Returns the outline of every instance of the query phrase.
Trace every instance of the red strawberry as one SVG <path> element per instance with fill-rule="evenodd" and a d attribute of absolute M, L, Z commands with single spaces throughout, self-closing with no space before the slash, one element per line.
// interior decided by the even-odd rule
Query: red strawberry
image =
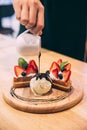
<path fill-rule="evenodd" d="M 18 77 L 24 70 L 22 67 L 18 66 L 14 66 L 14 71 L 16 76 Z"/>
<path fill-rule="evenodd" d="M 58 66 L 57 62 L 52 62 L 50 69 L 51 73 L 53 71 L 51 70 L 57 69 L 59 73 L 60 70 L 59 65 Z"/>
<path fill-rule="evenodd" d="M 36 62 L 34 60 L 30 60 L 29 62 L 30 63 L 28 64 L 33 66 L 35 70 L 38 68 Z"/>
<path fill-rule="evenodd" d="M 62 75 L 63 73 L 63 81 L 66 82 L 69 80 L 71 73 L 71 71 L 70 70 L 67 70 L 63 71 Z"/>
<path fill-rule="evenodd" d="M 58 77 L 58 69 L 57 68 L 53 70 L 52 69 L 52 73 L 57 79 Z"/>
<path fill-rule="evenodd" d="M 62 63 L 62 59 L 59 59 L 57 62 L 58 66 L 59 65 Z"/>
<path fill-rule="evenodd" d="M 31 65 L 29 65 L 26 70 L 26 74 L 35 73 L 36 73 L 36 72 L 35 68 Z"/>
<path fill-rule="evenodd" d="M 71 68 L 71 64 L 69 63 L 67 64 L 63 67 L 67 69 L 65 70 L 70 70 Z"/>

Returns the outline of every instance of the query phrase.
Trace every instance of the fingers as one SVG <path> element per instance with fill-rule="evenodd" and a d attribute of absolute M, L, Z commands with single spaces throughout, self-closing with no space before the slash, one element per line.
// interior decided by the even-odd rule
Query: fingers
<path fill-rule="evenodd" d="M 21 0 L 23 1 L 19 0 L 13 0 L 13 5 L 15 12 L 17 20 L 19 20 L 21 24 L 25 26 L 28 22 L 29 20 L 29 8 L 27 0 Z"/>
<path fill-rule="evenodd" d="M 21 25 L 22 23 L 25 27 L 29 21 L 29 8 L 26 3 L 23 5 L 22 4 L 21 16 L 21 20 L 20 18 Z"/>
<path fill-rule="evenodd" d="M 20 22 L 20 23 L 26 27 L 27 28 L 32 28 L 31 31 L 32 33 L 40 35 L 42 34 L 42 30 L 44 26 L 44 7 L 40 1 L 41 0 L 31 0 L 33 1 L 29 0 L 13 0 L 13 4 L 16 16 L 16 17 Z"/>
<path fill-rule="evenodd" d="M 30 28 L 35 26 L 36 22 L 37 10 L 37 8 L 36 7 L 32 5 L 29 10 L 29 17 L 28 22 L 26 26 L 26 28 Z"/>
<path fill-rule="evenodd" d="M 16 17 L 19 21 L 21 17 L 21 5 L 19 1 L 17 0 L 13 0 L 13 5 L 16 16 Z"/>
<path fill-rule="evenodd" d="M 44 8 L 42 4 L 38 1 L 38 7 L 36 21 L 36 26 L 33 27 L 31 31 L 33 33 L 41 35 L 42 34 L 42 30 L 44 27 Z"/>

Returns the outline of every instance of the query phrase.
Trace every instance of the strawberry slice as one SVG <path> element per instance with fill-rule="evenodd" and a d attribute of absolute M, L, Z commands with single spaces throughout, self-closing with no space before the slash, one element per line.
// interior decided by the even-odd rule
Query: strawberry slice
<path fill-rule="evenodd" d="M 53 70 L 52 69 L 52 73 L 57 79 L 58 77 L 58 69 L 57 68 Z"/>
<path fill-rule="evenodd" d="M 34 60 L 30 60 L 29 63 L 29 65 L 31 65 L 35 68 L 33 69 L 37 69 L 38 68 L 36 62 Z"/>
<path fill-rule="evenodd" d="M 26 70 L 26 74 L 35 73 L 36 73 L 36 69 L 31 65 L 28 65 L 27 69 Z"/>
<path fill-rule="evenodd" d="M 57 62 L 52 62 L 50 69 L 51 72 L 56 69 L 57 69 L 59 73 L 60 70 L 59 65 L 58 66 Z"/>
<path fill-rule="evenodd" d="M 59 59 L 57 62 L 58 66 L 59 65 L 62 63 L 62 59 Z"/>
<path fill-rule="evenodd" d="M 15 74 L 17 77 L 24 71 L 25 71 L 25 69 L 19 66 L 14 66 L 14 70 Z"/>
<path fill-rule="evenodd" d="M 66 82 L 70 79 L 71 71 L 70 70 L 67 70 L 63 71 L 62 75 L 63 73 L 63 81 Z"/>
<path fill-rule="evenodd" d="M 67 69 L 65 70 L 70 70 L 71 68 L 71 64 L 69 63 L 67 64 L 63 67 Z"/>

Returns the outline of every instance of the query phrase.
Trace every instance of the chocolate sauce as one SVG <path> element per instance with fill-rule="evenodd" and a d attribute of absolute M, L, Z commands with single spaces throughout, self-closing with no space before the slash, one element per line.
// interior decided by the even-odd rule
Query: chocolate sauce
<path fill-rule="evenodd" d="M 38 65 L 39 65 L 38 69 L 38 73 L 40 73 L 40 64 L 41 52 L 39 52 L 38 59 Z"/>
<path fill-rule="evenodd" d="M 50 78 L 49 74 L 50 74 L 49 70 L 44 73 L 40 73 L 40 64 L 41 52 L 39 52 L 38 59 L 38 71 L 36 75 L 35 74 L 34 78 L 35 76 L 37 81 L 39 77 L 40 79 L 44 78 L 52 83 L 52 80 Z"/>

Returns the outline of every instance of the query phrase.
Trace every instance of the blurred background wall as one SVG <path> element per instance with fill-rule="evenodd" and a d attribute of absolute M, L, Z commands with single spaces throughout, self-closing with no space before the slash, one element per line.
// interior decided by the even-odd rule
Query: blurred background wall
<path fill-rule="evenodd" d="M 20 26 L 18 19 L 17 21 L 15 15 L 15 14 L 12 3 L 12 0 L 0 0 L 0 33 L 6 35 L 16 38 L 18 34 Z M 87 25 L 86 28 L 86 35 L 85 48 L 84 57 L 84 61 L 87 62 Z M 87 24 L 87 16 L 86 18 L 86 26 Z"/>
<path fill-rule="evenodd" d="M 15 14 L 13 7 L 13 3 L 12 2 L 14 1 L 10 0 L 0 0 L 0 33 L 3 34 L 8 35 L 14 37 L 16 37 L 19 30 L 19 23 L 16 19 Z"/>

